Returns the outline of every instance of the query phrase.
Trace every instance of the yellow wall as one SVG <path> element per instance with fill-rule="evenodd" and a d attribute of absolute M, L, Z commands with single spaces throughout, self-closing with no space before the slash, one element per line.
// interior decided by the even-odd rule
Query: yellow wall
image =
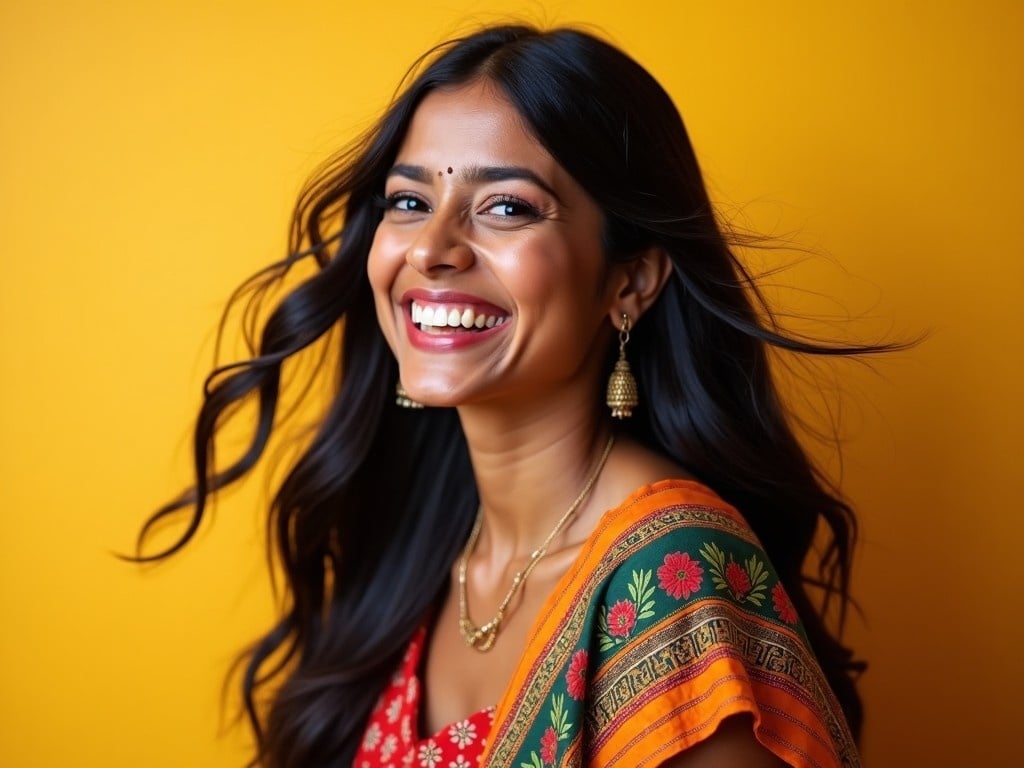
<path fill-rule="evenodd" d="M 219 723 L 219 683 L 231 655 L 270 620 L 271 604 L 260 552 L 259 482 L 222 500 L 215 522 L 181 558 L 142 572 L 112 559 L 110 550 L 127 550 L 142 516 L 187 478 L 187 426 L 207 363 L 217 310 L 237 280 L 281 253 L 289 207 L 303 177 L 325 154 L 376 114 L 412 56 L 452 31 L 467 14 L 486 21 L 495 3 L 394 1 L 381 3 L 39 0 L 0 7 L 0 510 L 0 766 L 216 766 L 241 764 L 247 736 Z M 836 311 L 822 296 L 867 319 L 858 329 L 933 334 L 919 349 L 877 362 L 875 373 L 853 365 L 837 369 L 845 401 L 845 488 L 864 514 L 857 591 L 867 619 L 851 628 L 859 649 L 873 664 L 863 683 L 869 718 L 864 751 L 871 766 L 1009 765 L 1022 755 L 1018 707 L 1008 702 L 1024 687 L 1019 549 L 1022 537 L 1021 404 L 1024 256 L 1019 228 L 1024 172 L 1022 95 L 1024 16 L 1021 2 L 682 2 L 565 2 L 527 4 L 532 20 L 593 22 L 656 72 L 680 103 L 718 199 L 744 208 L 750 224 L 795 235 L 822 254 L 783 277 L 808 291 L 786 296 L 797 312 Z"/>

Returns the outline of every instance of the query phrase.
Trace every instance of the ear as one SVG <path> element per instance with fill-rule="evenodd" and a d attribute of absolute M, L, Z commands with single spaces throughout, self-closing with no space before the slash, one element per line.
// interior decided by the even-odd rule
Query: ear
<path fill-rule="evenodd" d="M 614 327 L 619 328 L 622 322 L 622 314 L 628 315 L 632 325 L 636 324 L 639 319 L 656 300 L 672 271 L 672 262 L 667 253 L 660 247 L 652 246 L 637 253 L 634 259 L 614 265 L 615 273 L 613 277 L 614 294 L 611 298 L 609 316 Z"/>

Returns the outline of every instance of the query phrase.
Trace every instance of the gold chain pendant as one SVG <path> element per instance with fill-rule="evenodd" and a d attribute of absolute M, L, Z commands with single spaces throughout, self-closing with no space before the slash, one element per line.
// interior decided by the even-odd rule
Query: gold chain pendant
<path fill-rule="evenodd" d="M 487 652 L 494 646 L 505 612 L 535 566 L 546 553 L 548 546 L 570 519 L 593 487 L 613 447 L 615 438 L 611 434 L 602 454 L 579 494 L 548 535 L 540 547 L 532 552 L 528 564 L 514 575 L 511 586 L 502 601 L 495 616 L 479 628 L 469 619 L 467 576 L 469 555 L 473 552 L 482 525 L 483 509 L 479 509 L 475 523 L 458 562 L 459 616 L 459 628 L 464 641 L 471 647 L 480 652 Z"/>
<path fill-rule="evenodd" d="M 501 621 L 500 617 L 496 617 L 477 629 L 467 618 L 460 621 L 460 630 L 465 642 L 476 650 L 482 652 L 487 652 L 494 646 Z"/>

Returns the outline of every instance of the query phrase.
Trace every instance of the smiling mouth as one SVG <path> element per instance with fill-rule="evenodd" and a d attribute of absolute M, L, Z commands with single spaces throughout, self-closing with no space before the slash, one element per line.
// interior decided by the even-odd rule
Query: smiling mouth
<path fill-rule="evenodd" d="M 493 314 L 478 312 L 469 306 L 437 303 L 425 304 L 413 301 L 410 306 L 411 321 L 422 332 L 432 334 L 481 331 L 502 325 L 509 319 L 509 315 Z"/>

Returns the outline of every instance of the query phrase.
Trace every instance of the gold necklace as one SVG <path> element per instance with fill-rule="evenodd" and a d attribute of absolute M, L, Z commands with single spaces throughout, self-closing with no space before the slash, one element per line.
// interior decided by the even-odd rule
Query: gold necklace
<path fill-rule="evenodd" d="M 468 645 L 482 652 L 489 651 L 493 646 L 508 606 L 538 562 L 546 554 L 547 548 L 577 510 L 592 489 L 602 470 L 614 444 L 614 434 L 607 442 L 603 452 L 581 491 L 540 546 L 531 553 L 529 561 L 525 567 L 515 573 L 511 587 L 500 604 L 495 616 L 480 627 L 475 626 L 468 614 L 467 575 L 468 560 L 474 549 L 480 532 L 483 518 L 483 509 L 481 505 L 468 541 L 460 557 L 458 570 L 459 592 L 459 627 L 463 638 Z"/>

